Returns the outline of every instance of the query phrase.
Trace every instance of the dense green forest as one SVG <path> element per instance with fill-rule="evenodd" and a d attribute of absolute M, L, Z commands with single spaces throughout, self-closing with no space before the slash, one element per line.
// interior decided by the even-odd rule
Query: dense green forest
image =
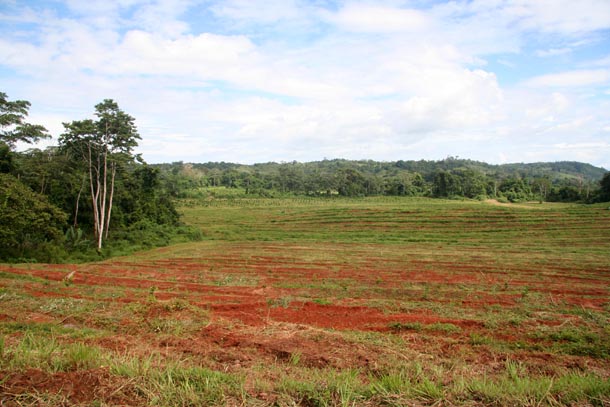
<path fill-rule="evenodd" d="M 174 204 L 178 198 L 213 198 L 221 186 L 233 191 L 232 196 L 240 194 L 269 197 L 291 195 L 360 197 L 380 195 L 417 196 L 457 199 L 494 199 L 513 202 L 526 201 L 598 202 L 610 200 L 610 173 L 588 164 L 572 162 L 494 165 L 451 157 L 438 161 L 399 161 L 393 162 L 330 160 L 305 163 L 267 163 L 248 165 L 225 163 L 186 164 L 182 163 L 148 165 L 134 151 L 141 139 L 133 117 L 120 109 L 115 101 L 107 99 L 96 105 L 91 118 L 66 122 L 57 145 L 43 149 L 33 148 L 20 152 L 15 149 L 17 143 L 33 143 L 50 136 L 44 126 L 29 123 L 27 119 L 30 103 L 22 100 L 10 101 L 5 93 L 0 92 L 0 261 L 85 261 L 129 252 L 134 250 L 201 238 L 201 232 L 181 224 Z"/>
<path fill-rule="evenodd" d="M 90 260 L 124 253 L 143 248 L 165 245 L 175 241 L 198 239 L 199 232 L 181 224 L 171 194 L 158 169 L 148 165 L 133 151 L 140 139 L 134 118 L 122 111 L 114 101 L 107 99 L 95 106 L 93 118 L 64 123 L 64 133 L 59 136 L 59 145 L 42 150 L 34 148 L 21 152 L 15 151 L 16 142 L 31 143 L 50 137 L 44 126 L 27 123 L 30 103 L 22 100 L 10 101 L 5 93 L 0 93 L 0 261 L 45 261 Z"/>
<path fill-rule="evenodd" d="M 200 164 L 175 163 L 155 165 L 171 182 L 173 195 L 181 197 L 205 196 L 210 194 L 209 187 L 223 187 L 241 190 L 244 195 L 277 196 L 287 194 L 317 196 L 374 196 L 381 195 L 404 196 L 422 196 L 457 199 L 495 199 L 508 202 L 534 201 L 579 202 L 594 202 L 608 200 L 608 184 L 610 177 L 604 169 L 577 162 L 567 162 L 491 165 L 486 163 L 450 157 L 439 161 L 407 161 L 381 162 L 369 160 L 357 161 L 337 159 L 303 163 L 298 162 L 245 165 L 221 162 Z"/>

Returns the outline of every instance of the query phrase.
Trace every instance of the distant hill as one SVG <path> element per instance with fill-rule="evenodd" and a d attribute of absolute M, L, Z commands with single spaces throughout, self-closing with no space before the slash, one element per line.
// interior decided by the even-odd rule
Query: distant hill
<path fill-rule="evenodd" d="M 479 171 L 490 176 L 496 175 L 501 177 L 512 176 L 519 176 L 522 178 L 534 178 L 547 176 L 552 180 L 560 180 L 568 178 L 575 179 L 581 178 L 585 181 L 599 181 L 607 171 L 603 168 L 597 167 L 587 163 L 571 161 L 524 163 L 513 163 L 496 165 L 467 159 L 447 158 L 447 159 L 436 161 L 397 161 L 396 165 L 400 167 L 412 171 L 416 171 L 425 174 L 433 173 L 439 169 L 448 170 L 453 170 L 459 168 L 468 168 Z"/>
<path fill-rule="evenodd" d="M 381 172 L 392 172 L 398 169 L 416 172 L 427 178 L 439 170 L 451 171 L 460 168 L 467 168 L 481 172 L 486 175 L 501 177 L 518 176 L 525 178 L 549 177 L 551 180 L 576 179 L 593 182 L 599 181 L 608 170 L 586 163 L 569 161 L 526 163 L 492 164 L 472 160 L 449 157 L 443 160 L 410 160 L 386 161 L 337 159 L 307 162 L 302 163 L 298 162 L 281 163 L 273 162 L 252 164 L 250 165 L 224 162 L 190 163 L 194 169 L 227 171 L 231 170 L 255 170 L 263 173 L 276 170 L 278 167 L 289 164 L 297 164 L 307 168 L 317 168 L 321 170 L 334 170 L 346 167 L 355 168 L 365 173 L 377 174 Z M 163 166 L 168 164 L 158 164 Z"/>
<path fill-rule="evenodd" d="M 348 196 L 391 195 L 417 195 L 421 196 L 478 198 L 489 197 L 515 201 L 520 200 L 592 201 L 599 187 L 599 182 L 607 171 L 589 164 L 572 161 L 504 164 L 496 165 L 472 160 L 450 157 L 438 161 L 416 160 L 382 161 L 337 159 L 308 162 L 272 162 L 247 165 L 223 162 L 158 164 L 157 167 L 174 178 L 174 184 L 181 188 L 216 187 L 243 188 L 246 194 L 261 194 L 286 193 L 310 195 L 331 195 L 336 194 Z"/>

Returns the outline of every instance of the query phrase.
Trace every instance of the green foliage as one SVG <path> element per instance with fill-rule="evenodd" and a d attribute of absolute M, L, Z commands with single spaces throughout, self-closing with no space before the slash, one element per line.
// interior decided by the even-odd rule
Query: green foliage
<path fill-rule="evenodd" d="M 600 184 L 600 188 L 599 193 L 597 199 L 597 201 L 602 202 L 609 202 L 610 200 L 610 172 L 607 172 L 602 178 L 599 183 Z"/>
<path fill-rule="evenodd" d="M 23 100 L 9 101 L 6 93 L 0 92 L 0 144 L 4 144 L 13 147 L 16 142 L 20 142 L 32 143 L 37 141 L 42 138 L 48 138 L 47 130 L 43 126 L 30 124 L 26 122 L 30 105 L 28 101 Z"/>
<path fill-rule="evenodd" d="M 32 191 L 11 175 L 5 174 L 0 174 L 0 259 L 13 259 L 31 257 L 44 260 L 54 257 L 53 245 L 58 245 L 63 239 L 62 229 L 65 225 L 67 217 L 61 210 L 49 203 L 46 197 Z"/>
<path fill-rule="evenodd" d="M 5 142 L 0 142 L 0 173 L 9 173 L 14 170 L 14 160 L 12 152 L 11 153 L 10 148 Z"/>
<path fill-rule="evenodd" d="M 91 204 L 93 215 L 93 228 L 96 240 L 97 250 L 101 251 L 103 240 L 107 238 L 110 228 L 117 173 L 119 178 L 124 166 L 134 161 L 132 151 L 137 145 L 137 141 L 140 137 L 135 126 L 135 119 L 118 108 L 118 104 L 109 98 L 95 106 L 95 114 L 99 119 L 95 121 L 88 119 L 64 124 L 66 131 L 60 136 L 60 144 L 62 149 L 79 160 L 88 175 Z"/>
<path fill-rule="evenodd" d="M 77 229 L 71 226 L 65 231 L 65 244 L 67 248 L 73 250 L 85 247 L 89 245 L 90 241 L 85 238 L 84 234 L 82 229 Z"/>
<path fill-rule="evenodd" d="M 117 226 L 124 227 L 137 224 L 139 222 L 148 221 L 158 225 L 166 225 L 177 226 L 179 222 L 179 216 L 171 199 L 168 192 L 163 188 L 159 170 L 147 165 L 136 165 L 131 172 L 124 174 L 124 178 L 122 192 L 118 194 L 115 217 Z"/>
<path fill-rule="evenodd" d="M 75 260 L 93 259 L 100 255 L 107 256 L 111 253 L 128 253 L 136 249 L 164 245 L 174 242 L 201 238 L 201 232 L 180 225 L 172 197 L 173 190 L 171 180 L 163 180 L 159 170 L 140 163 L 141 159 L 132 152 L 140 138 L 135 125 L 135 119 L 118 108 L 117 102 L 107 99 L 95 106 L 95 120 L 87 119 L 64 123 L 65 131 L 60 138 L 60 147 L 50 147 L 44 150 L 34 149 L 19 153 L 10 150 L 16 141 L 33 142 L 47 135 L 42 127 L 29 124 L 25 122 L 30 104 L 26 101 L 8 101 L 5 93 L 0 93 L 0 174 L 11 174 L 2 177 L 0 188 L 0 260 L 21 261 L 32 260 L 52 262 L 70 257 Z M 101 253 L 102 241 L 108 239 L 107 253 Z M 98 254 L 92 253 L 92 247 L 97 247 Z"/>
<path fill-rule="evenodd" d="M 269 196 L 290 194 L 313 196 L 331 196 L 338 195 L 352 197 L 383 195 L 404 196 L 431 196 L 445 198 L 465 198 L 483 200 L 490 197 L 509 202 L 522 202 L 534 200 L 573 201 L 587 201 L 595 194 L 597 180 L 604 174 L 604 170 L 587 164 L 568 162 L 495 165 L 449 157 L 440 161 L 403 161 L 391 162 L 331 160 L 303 163 L 298 162 L 245 165 L 226 163 L 185 164 L 181 162 L 156 165 L 171 183 L 168 188 L 174 196 L 197 198 L 209 197 L 202 187 L 237 189 L 246 195 L 257 196 Z"/>

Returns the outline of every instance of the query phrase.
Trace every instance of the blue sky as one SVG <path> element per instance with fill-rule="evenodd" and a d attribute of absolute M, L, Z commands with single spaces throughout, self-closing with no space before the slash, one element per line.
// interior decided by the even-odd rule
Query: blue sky
<path fill-rule="evenodd" d="M 3 0 L 0 4 L 0 89 L 11 98 L 31 101 L 30 121 L 46 125 L 56 140 L 63 128 L 62 122 L 92 117 L 94 105 L 106 98 L 115 99 L 123 110 L 135 117 L 142 139 L 138 150 L 149 163 L 225 161 L 247 163 L 335 158 L 389 160 L 434 159 L 456 156 L 494 163 L 575 160 L 610 167 L 610 0 L 595 0 L 365 1 L 339 0 L 179 0 L 31 1 Z"/>

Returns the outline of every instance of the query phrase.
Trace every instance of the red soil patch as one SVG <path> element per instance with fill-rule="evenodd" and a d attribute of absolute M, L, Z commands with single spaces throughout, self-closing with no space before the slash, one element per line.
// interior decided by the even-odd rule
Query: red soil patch
<path fill-rule="evenodd" d="M 42 395 L 47 394 L 53 400 L 58 400 L 61 405 L 89 404 L 95 400 L 102 399 L 114 405 L 127 405 L 138 404 L 138 396 L 128 383 L 121 384 L 116 382 L 117 378 L 109 373 L 107 369 L 96 369 L 83 371 L 63 372 L 52 374 L 36 369 L 29 369 L 24 372 L 0 372 L 0 377 L 3 377 L 0 387 L 3 402 L 13 405 L 10 401 L 14 401 L 16 405 L 22 405 L 23 398 L 31 394 L 35 400 L 39 400 L 34 405 L 40 405 Z"/>
<path fill-rule="evenodd" d="M 392 324 L 420 323 L 424 324 L 449 323 L 462 327 L 477 327 L 483 325 L 475 321 L 448 319 L 439 318 L 431 313 L 411 314 L 399 313 L 387 314 L 373 308 L 358 306 L 324 305 L 308 302 L 293 302 L 286 306 L 271 306 L 261 302 L 243 304 L 215 305 L 211 307 L 215 315 L 228 319 L 238 320 L 247 325 L 260 326 L 267 324 L 270 320 L 340 330 L 381 331 L 390 331 Z"/>

